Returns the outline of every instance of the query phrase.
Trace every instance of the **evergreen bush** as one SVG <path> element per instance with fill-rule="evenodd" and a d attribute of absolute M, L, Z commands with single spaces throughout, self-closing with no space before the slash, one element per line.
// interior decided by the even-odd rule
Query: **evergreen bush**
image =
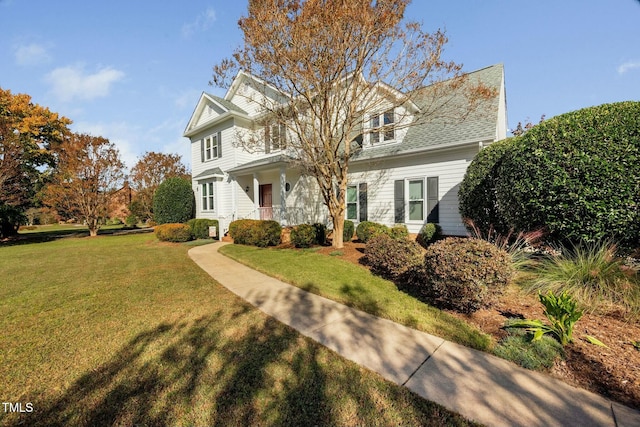
<path fill-rule="evenodd" d="M 418 234 L 416 238 L 417 243 L 424 248 L 426 248 L 433 243 L 442 237 L 442 232 L 441 228 L 438 224 L 432 223 L 426 223 L 421 229 Z"/>
<path fill-rule="evenodd" d="M 194 211 L 195 205 L 194 194 L 189 180 L 178 177 L 171 177 L 162 182 L 154 194 L 153 201 L 154 221 L 159 224 L 170 223 L 184 223 L 194 217 Z"/>
<path fill-rule="evenodd" d="M 350 220 L 344 220 L 343 233 L 343 241 L 346 242 L 350 242 L 353 238 L 355 230 L 355 228 L 354 223 Z"/>
<path fill-rule="evenodd" d="M 298 248 L 308 248 L 316 244 L 317 240 L 317 232 L 316 228 L 312 225 L 308 224 L 301 224 L 293 228 L 291 232 L 291 242 Z"/>
<path fill-rule="evenodd" d="M 209 227 L 214 226 L 216 227 L 216 234 L 219 239 L 219 223 L 217 220 L 209 219 L 192 219 L 187 222 L 189 226 L 194 239 L 209 239 Z"/>
<path fill-rule="evenodd" d="M 260 220 L 245 219 L 233 221 L 230 225 L 229 232 L 235 243 L 240 244 L 251 245 L 260 247 L 275 246 L 281 242 L 282 227 L 278 222 L 270 220 Z"/>
<path fill-rule="evenodd" d="M 582 242 L 593 243 L 607 238 L 625 247 L 633 249 L 640 239 L 640 102 L 622 102 L 588 108 L 554 117 L 535 126 L 510 145 L 495 170 L 495 202 L 504 221 L 517 232 L 546 228 L 551 239 L 556 242 L 578 244 Z"/>
<path fill-rule="evenodd" d="M 387 226 L 375 222 L 367 221 L 361 221 L 356 228 L 356 233 L 357 237 L 361 242 L 366 243 L 371 238 L 381 234 L 390 234 L 390 230 Z"/>

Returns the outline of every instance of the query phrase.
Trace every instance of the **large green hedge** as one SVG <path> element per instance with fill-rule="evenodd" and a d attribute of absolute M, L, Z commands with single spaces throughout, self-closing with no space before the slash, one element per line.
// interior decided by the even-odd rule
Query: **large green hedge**
<path fill-rule="evenodd" d="M 594 242 L 607 237 L 624 246 L 637 246 L 640 239 L 640 102 L 622 102 L 588 108 L 555 117 L 536 126 L 514 141 L 496 168 L 495 181 L 496 201 L 501 217 L 517 231 L 546 227 L 552 240 L 564 242 Z"/>
<path fill-rule="evenodd" d="M 171 177 L 162 182 L 154 194 L 153 201 L 153 207 L 154 219 L 158 224 L 171 223 L 184 223 L 195 216 L 195 203 L 194 194 L 189 180 L 178 177 Z"/>
<path fill-rule="evenodd" d="M 488 235 L 490 228 L 503 235 L 508 234 L 509 228 L 498 209 L 495 191 L 496 170 L 507 152 L 519 138 L 510 138 L 493 143 L 479 152 L 468 167 L 458 192 L 460 213 L 463 218 L 473 220 L 474 224 L 483 234 Z"/>

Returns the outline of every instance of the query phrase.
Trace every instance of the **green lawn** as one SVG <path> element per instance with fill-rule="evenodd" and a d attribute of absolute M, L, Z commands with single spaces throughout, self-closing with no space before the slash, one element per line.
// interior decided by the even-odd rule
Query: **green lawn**
<path fill-rule="evenodd" d="M 464 345 L 481 350 L 490 351 L 493 342 L 490 337 L 467 323 L 447 313 L 419 301 L 415 298 L 397 289 L 395 284 L 370 273 L 368 269 L 350 262 L 316 253 L 313 249 L 305 250 L 262 248 L 240 245 L 225 245 L 220 252 L 255 269 L 309 291 L 367 312 Z"/>
<path fill-rule="evenodd" d="M 356 365 L 254 309 L 216 283 L 187 257 L 188 245 L 158 243 L 152 234 L 87 238 L 67 238 L 54 241 L 0 247 L 0 401 L 32 403 L 34 413 L 10 414 L 0 411 L 0 425 L 436 425 L 469 425 L 465 420 Z"/>

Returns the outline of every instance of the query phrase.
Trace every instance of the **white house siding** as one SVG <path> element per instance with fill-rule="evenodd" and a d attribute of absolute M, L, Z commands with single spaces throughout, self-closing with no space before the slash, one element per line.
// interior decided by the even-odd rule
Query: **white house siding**
<path fill-rule="evenodd" d="M 210 101 L 209 100 L 203 108 L 197 121 L 193 127 L 196 128 L 208 122 L 225 113 L 225 111 L 217 105 Z"/>
<path fill-rule="evenodd" d="M 459 213 L 457 196 L 459 185 L 463 178 L 468 165 L 478 151 L 478 146 L 474 146 L 441 152 L 433 152 L 387 161 L 360 163 L 350 165 L 349 184 L 367 183 L 367 202 L 368 220 L 382 223 L 390 226 L 395 223 L 394 210 L 394 181 L 411 178 L 438 177 L 439 223 L 446 235 L 465 235 L 466 231 Z M 407 222 L 406 225 L 411 233 L 417 233 L 426 219 L 421 223 Z"/>

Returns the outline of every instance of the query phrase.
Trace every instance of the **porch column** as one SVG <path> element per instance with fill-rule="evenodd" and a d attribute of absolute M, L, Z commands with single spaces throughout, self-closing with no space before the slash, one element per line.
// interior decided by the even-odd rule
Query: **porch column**
<path fill-rule="evenodd" d="M 259 199 L 259 182 L 256 173 L 253 173 L 253 193 L 254 205 L 255 209 L 254 218 L 255 218 L 259 219 L 260 217 L 259 206 L 260 208 Z"/>
<path fill-rule="evenodd" d="M 288 221 L 286 210 L 286 170 L 284 166 L 280 166 L 280 188 L 281 210 L 281 225 L 286 226 Z"/>

